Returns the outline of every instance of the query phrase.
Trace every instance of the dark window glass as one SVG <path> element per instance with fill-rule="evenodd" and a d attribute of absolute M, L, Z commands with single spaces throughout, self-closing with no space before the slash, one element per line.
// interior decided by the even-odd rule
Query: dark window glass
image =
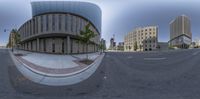
<path fill-rule="evenodd" d="M 61 20 L 62 16 L 60 15 L 59 15 L 59 30 L 61 30 Z"/>
<path fill-rule="evenodd" d="M 64 53 L 64 39 L 62 39 L 62 53 Z"/>
<path fill-rule="evenodd" d="M 35 34 L 35 19 L 33 19 L 33 34 Z"/>
<path fill-rule="evenodd" d="M 68 20 L 68 16 L 66 14 L 65 19 L 65 31 L 67 31 L 67 26 Z"/>
<path fill-rule="evenodd" d="M 53 38 L 52 48 L 52 52 L 55 52 L 55 39 Z"/>
<path fill-rule="evenodd" d="M 38 18 L 36 18 L 36 33 L 38 33 Z"/>
<path fill-rule="evenodd" d="M 49 17 L 50 16 L 46 15 L 46 31 L 50 30 L 48 29 L 49 27 L 49 22 L 48 21 Z"/>
<path fill-rule="evenodd" d="M 41 32 L 43 32 L 43 23 L 44 19 L 43 21 L 43 16 L 41 16 Z"/>
<path fill-rule="evenodd" d="M 44 44 L 43 49 L 44 47 L 44 52 L 46 52 L 46 39 L 43 40 L 43 46 Z"/>
<path fill-rule="evenodd" d="M 55 15 L 52 15 L 52 30 L 55 31 Z"/>

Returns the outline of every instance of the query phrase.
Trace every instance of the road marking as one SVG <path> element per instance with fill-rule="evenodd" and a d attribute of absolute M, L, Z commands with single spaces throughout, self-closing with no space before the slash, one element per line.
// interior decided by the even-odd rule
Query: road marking
<path fill-rule="evenodd" d="M 198 52 L 195 52 L 192 54 L 193 56 L 198 54 L 199 52 L 200 54 L 200 51 L 196 51 Z"/>
<path fill-rule="evenodd" d="M 149 60 L 152 61 L 150 60 L 154 61 L 161 60 L 165 60 L 167 58 L 162 57 L 164 58 L 144 58 L 144 60 Z"/>
<path fill-rule="evenodd" d="M 126 58 L 130 59 L 133 58 L 131 57 L 133 56 L 130 56 Z"/>
<path fill-rule="evenodd" d="M 105 81 L 107 78 L 105 75 L 104 77 Z"/>

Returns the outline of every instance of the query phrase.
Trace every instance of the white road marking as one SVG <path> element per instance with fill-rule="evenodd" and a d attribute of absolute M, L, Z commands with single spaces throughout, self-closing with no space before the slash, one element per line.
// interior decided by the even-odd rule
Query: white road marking
<path fill-rule="evenodd" d="M 107 78 L 105 75 L 104 77 L 105 81 Z"/>
<path fill-rule="evenodd" d="M 149 60 L 152 61 L 150 60 L 154 61 L 161 60 L 165 60 L 167 58 L 164 57 L 162 58 L 144 58 L 144 60 Z"/>
<path fill-rule="evenodd" d="M 133 56 L 130 56 L 126 58 L 130 59 L 133 58 L 131 57 Z"/>

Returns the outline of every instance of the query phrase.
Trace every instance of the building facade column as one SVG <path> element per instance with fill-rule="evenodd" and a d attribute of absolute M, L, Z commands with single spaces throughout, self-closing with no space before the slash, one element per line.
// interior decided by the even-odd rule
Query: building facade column
<path fill-rule="evenodd" d="M 39 38 L 37 38 L 37 39 L 37 51 L 40 52 L 40 47 L 39 49 L 40 45 L 39 46 L 40 42 Z"/>

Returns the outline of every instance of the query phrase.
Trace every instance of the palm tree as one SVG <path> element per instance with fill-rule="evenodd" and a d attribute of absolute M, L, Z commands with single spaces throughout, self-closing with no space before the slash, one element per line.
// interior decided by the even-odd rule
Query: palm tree
<path fill-rule="evenodd" d="M 80 31 L 80 34 L 79 39 L 81 42 L 86 44 L 86 52 L 88 53 L 88 44 L 90 43 L 90 39 L 94 38 L 96 35 L 90 28 L 91 24 L 89 22 L 84 28 L 84 30 Z M 86 55 L 88 61 L 89 59 L 88 60 L 88 55 L 87 53 Z"/>

